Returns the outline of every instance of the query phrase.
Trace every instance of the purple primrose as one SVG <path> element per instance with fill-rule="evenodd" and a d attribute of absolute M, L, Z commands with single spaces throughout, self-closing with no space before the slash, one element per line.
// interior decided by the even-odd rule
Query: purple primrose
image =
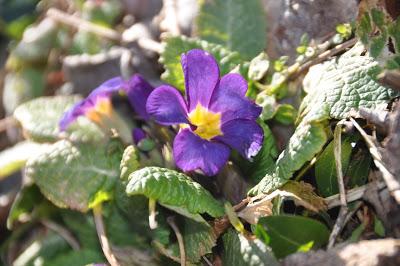
<path fill-rule="evenodd" d="M 219 67 L 213 56 L 203 50 L 195 49 L 182 55 L 181 60 L 185 81 L 186 101 L 176 89 L 168 85 L 163 85 L 155 89 L 148 98 L 146 106 L 147 112 L 159 123 L 163 125 L 180 125 L 180 130 L 174 140 L 173 147 L 173 155 L 177 166 L 186 172 L 200 169 L 206 175 L 211 176 L 217 174 L 227 162 L 230 154 L 230 148 L 237 150 L 243 157 L 250 159 L 258 153 L 261 148 L 263 140 L 263 131 L 256 121 L 261 112 L 261 108 L 244 96 L 248 88 L 246 80 L 239 74 L 230 73 L 220 78 Z"/>

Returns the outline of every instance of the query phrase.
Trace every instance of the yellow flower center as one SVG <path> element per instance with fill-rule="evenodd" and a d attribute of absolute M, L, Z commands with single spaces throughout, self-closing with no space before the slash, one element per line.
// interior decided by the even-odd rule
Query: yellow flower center
<path fill-rule="evenodd" d="M 111 117 L 113 110 L 112 104 L 110 100 L 108 99 L 99 99 L 94 108 L 89 110 L 86 114 L 87 117 L 91 120 L 95 122 L 100 123 L 102 119 L 102 115 L 103 116 Z"/>
<path fill-rule="evenodd" d="M 188 117 L 191 124 L 195 125 L 198 128 L 193 132 L 202 138 L 208 140 L 220 135 L 223 135 L 221 129 L 221 113 L 214 113 L 209 110 L 198 103 L 195 109 L 190 112 Z"/>

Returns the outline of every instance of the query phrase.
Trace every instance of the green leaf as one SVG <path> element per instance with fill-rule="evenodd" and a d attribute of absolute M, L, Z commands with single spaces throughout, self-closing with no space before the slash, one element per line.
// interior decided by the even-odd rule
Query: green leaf
<path fill-rule="evenodd" d="M 389 24 L 388 28 L 388 32 L 394 42 L 394 46 L 395 48 L 396 54 L 400 53 L 400 20 L 399 18 L 393 23 Z"/>
<path fill-rule="evenodd" d="M 225 46 L 232 51 L 237 51 L 246 59 L 251 59 L 264 50 L 266 45 L 266 18 L 264 10 L 260 0 L 213 0 L 211 1 L 201 1 L 199 14 L 196 21 L 197 30 L 197 34 L 203 39 L 210 42 L 220 44 Z"/>
<path fill-rule="evenodd" d="M 387 25 L 384 24 L 386 24 L 385 19 L 385 15 L 381 10 L 374 8 L 371 11 L 371 17 L 374 24 L 380 29 Z"/>
<path fill-rule="evenodd" d="M 381 35 L 374 37 L 371 38 L 371 41 L 369 50 L 371 57 L 376 58 L 381 54 L 387 42 L 387 36 L 382 34 Z"/>
<path fill-rule="evenodd" d="M 106 262 L 106 260 L 102 254 L 98 250 L 82 249 L 84 250 L 72 251 L 60 255 L 48 262 L 46 265 L 68 266 L 72 265 L 77 266 L 84 266 L 93 263 L 97 265 L 102 264 Z"/>
<path fill-rule="evenodd" d="M 266 74 L 269 68 L 270 63 L 268 57 L 266 53 L 263 52 L 251 60 L 249 67 L 248 73 L 248 77 L 252 80 L 261 80 Z"/>
<path fill-rule="evenodd" d="M 270 250 L 262 241 L 258 239 L 250 240 L 244 236 L 231 229 L 222 236 L 223 242 L 224 250 L 222 258 L 223 264 L 227 266 L 233 265 L 250 266 L 275 266 L 280 265 Z"/>
<path fill-rule="evenodd" d="M 34 240 L 29 246 L 25 246 L 25 248 L 21 254 L 14 260 L 12 265 L 19 266 L 19 265 L 30 266 L 34 266 L 39 264 L 50 265 L 46 263 L 51 260 L 60 254 L 66 253 L 70 250 L 69 246 L 65 239 L 61 236 L 57 234 L 50 231 L 50 232 L 43 234 L 37 234 Z"/>
<path fill-rule="evenodd" d="M 22 40 L 18 44 L 12 52 L 12 55 L 20 59 L 18 60 L 33 62 L 45 62 L 49 54 L 55 43 L 56 38 L 56 34 L 58 30 L 58 26 L 56 22 L 49 18 L 42 20 L 39 24 L 28 27 L 24 32 Z"/>
<path fill-rule="evenodd" d="M 363 44 L 368 44 L 369 39 L 369 35 L 372 31 L 372 25 L 371 18 L 368 12 L 365 12 L 361 17 L 359 22 L 357 26 L 357 30 L 356 32 Z"/>
<path fill-rule="evenodd" d="M 351 188 L 364 185 L 367 182 L 370 169 L 372 160 L 371 154 L 366 150 L 364 149 L 360 149 L 355 153 L 353 153 L 351 159 L 347 168 L 346 175 L 349 179 L 348 184 L 350 188 Z"/>
<path fill-rule="evenodd" d="M 213 217 L 219 217 L 224 214 L 224 210 L 221 204 L 206 190 L 199 184 L 195 182 L 189 177 L 176 171 L 158 167 L 146 167 L 132 173 L 129 177 L 129 182 L 126 188 L 126 191 L 129 196 L 136 195 L 144 195 L 151 199 L 157 200 L 159 204 L 177 211 L 179 208 L 182 212 L 181 215 L 185 215 L 189 218 L 193 218 L 192 215 L 198 215 L 203 213 L 207 213 Z"/>
<path fill-rule="evenodd" d="M 22 38 L 24 30 L 31 24 L 33 23 L 36 17 L 35 15 L 29 14 L 25 14 L 7 24 L 4 30 L 4 31 L 9 37 L 14 39 L 19 40 Z"/>
<path fill-rule="evenodd" d="M 32 100 L 21 105 L 14 111 L 14 116 L 21 124 L 26 134 L 32 139 L 39 142 L 56 141 L 61 135 L 58 125 L 61 118 L 65 111 L 72 107 L 76 102 L 80 100 L 80 97 L 76 96 L 56 96 L 52 97 L 43 97 Z M 98 142 L 105 141 L 106 137 L 99 127 L 90 121 L 85 117 L 79 117 L 68 129 L 66 133 L 67 137 L 72 141 L 87 142 Z"/>
<path fill-rule="evenodd" d="M 259 226 L 261 224 L 266 231 L 270 239 L 268 244 L 272 249 L 277 258 L 282 258 L 299 250 L 299 248 L 313 241 L 313 248 L 316 249 L 327 243 L 330 233 L 326 226 L 315 220 L 300 216 L 280 215 L 278 216 L 272 216 L 264 217 L 259 220 Z"/>
<path fill-rule="evenodd" d="M 41 70 L 33 68 L 25 68 L 16 72 L 11 72 L 6 75 L 4 81 L 4 87 L 3 102 L 6 112 L 11 114 L 19 105 L 34 98 L 38 97 L 42 95 L 45 89 L 45 85 L 44 74 Z"/>
<path fill-rule="evenodd" d="M 104 206 L 104 220 L 105 226 L 109 240 L 114 246 L 132 246 L 144 249 L 149 248 L 148 243 L 148 234 L 144 233 L 140 228 L 135 227 L 123 216 L 121 212 L 113 202 Z M 136 217 L 136 219 L 141 219 L 142 217 Z M 148 218 L 145 215 L 143 218 Z"/>
<path fill-rule="evenodd" d="M 52 203 L 61 208 L 68 208 L 85 212 L 90 208 L 92 204 L 99 202 L 99 196 L 104 200 L 110 198 L 104 198 L 104 195 L 111 195 L 110 192 L 119 173 L 118 167 L 122 155 L 122 151 L 110 151 L 105 147 L 88 144 L 83 144 L 75 145 L 65 139 L 54 144 L 47 150 L 37 157 L 28 161 L 26 168 L 26 175 L 34 180 L 39 187 L 41 191 Z"/>
<path fill-rule="evenodd" d="M 290 139 L 285 150 L 280 155 L 275 164 L 259 183 L 249 191 L 249 194 L 269 193 L 283 185 L 290 179 L 295 172 L 301 168 L 304 164 L 312 159 L 323 147 L 327 140 L 326 126 L 325 123 L 314 122 L 312 123 L 303 123 L 298 127 L 297 127 L 295 132 Z"/>
<path fill-rule="evenodd" d="M 339 193 L 338 186 L 335 158 L 334 157 L 334 144 L 332 140 L 321 154 L 315 166 L 315 173 L 318 189 L 322 196 L 326 197 Z M 342 141 L 341 151 L 342 150 L 341 156 L 342 167 L 342 171 L 345 175 L 349 164 L 350 158 L 352 152 L 351 139 L 348 137 Z"/>
<path fill-rule="evenodd" d="M 29 158 L 33 158 L 50 146 L 46 144 L 40 144 L 28 141 L 23 141 L 11 147 L 0 152 L 0 180 L 21 169 Z"/>
<path fill-rule="evenodd" d="M 297 111 L 292 105 L 288 104 L 280 104 L 277 109 L 276 112 L 274 119 L 280 123 L 285 125 L 289 125 L 294 123 L 296 118 L 297 112 Z"/>
<path fill-rule="evenodd" d="M 182 226 L 181 233 L 183 237 L 187 261 L 194 264 L 199 262 L 204 255 L 212 253 L 212 248 L 216 245 L 217 237 L 214 232 L 212 227 L 203 223 L 196 222 L 191 219 L 184 218 L 184 221 Z M 174 244 L 173 248 L 174 254 L 178 257 L 180 256 L 178 246 Z"/>
<path fill-rule="evenodd" d="M 311 118 L 323 109 L 328 113 L 330 118 L 339 119 L 348 118 L 351 109 L 357 110 L 362 107 L 369 109 L 384 109 L 390 100 L 399 94 L 391 89 L 381 85 L 375 80 L 376 76 L 380 71 L 377 61 L 370 57 L 364 56 L 346 56 L 346 54 L 336 59 L 334 59 L 323 64 L 311 68 L 304 81 L 305 86 L 304 88 L 307 93 L 299 109 L 300 119 L 312 120 Z"/>
<path fill-rule="evenodd" d="M 44 199 L 40 191 L 36 185 L 30 185 L 22 188 L 19 192 L 12 205 L 8 215 L 7 222 L 7 227 L 10 231 L 13 227 L 14 223 L 20 219 L 20 218 L 25 216 L 30 215 L 34 208 L 40 204 Z"/>
<path fill-rule="evenodd" d="M 184 77 L 180 61 L 181 54 L 196 48 L 202 49 L 207 51 L 213 55 L 218 63 L 220 68 L 220 74 L 221 76 L 228 73 L 232 70 L 239 64 L 242 62 L 238 53 L 229 50 L 220 45 L 209 43 L 205 41 L 193 38 L 188 38 L 184 36 L 179 36 L 175 37 L 168 37 L 165 41 L 166 46 L 160 57 L 160 63 L 164 64 L 165 71 L 160 78 L 183 92 L 185 88 L 184 83 Z"/>
<path fill-rule="evenodd" d="M 76 211 L 68 210 L 63 210 L 59 212 L 61 213 L 62 220 L 67 227 L 77 238 L 82 248 L 83 249 L 100 250 L 101 248 L 99 240 L 96 231 L 93 215 L 90 213 L 84 214 Z"/>

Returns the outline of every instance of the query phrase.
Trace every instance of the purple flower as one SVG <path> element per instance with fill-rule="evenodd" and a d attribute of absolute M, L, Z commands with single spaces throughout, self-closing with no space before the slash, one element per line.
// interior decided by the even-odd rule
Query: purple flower
<path fill-rule="evenodd" d="M 163 85 L 155 89 L 149 96 L 146 107 L 147 113 L 154 117 L 157 122 L 164 125 L 180 124 L 181 128 L 173 143 L 173 154 L 177 166 L 184 171 L 192 171 L 200 168 L 204 174 L 209 176 L 217 174 L 228 160 L 231 148 L 236 149 L 244 157 L 248 159 L 256 155 L 262 146 L 263 136 L 263 130 L 256 122 L 256 118 L 261 114 L 261 108 L 245 97 L 247 86 L 246 80 L 239 74 L 228 74 L 219 78 L 219 68 L 214 58 L 208 53 L 202 50 L 194 49 L 181 56 L 181 63 L 184 71 L 187 102 L 175 88 L 167 85 Z"/>
<path fill-rule="evenodd" d="M 113 109 L 111 101 L 111 97 L 114 93 L 123 92 L 127 94 L 130 103 L 138 115 L 143 119 L 148 119 L 148 115 L 145 106 L 148 96 L 155 89 L 139 75 L 134 75 L 129 81 L 125 81 L 120 77 L 116 77 L 106 81 L 94 90 L 84 99 L 76 104 L 64 114 L 59 123 L 59 127 L 61 131 L 65 131 L 71 123 L 75 121 L 78 117 L 83 115 L 95 122 L 101 124 L 105 117 L 110 119 L 113 115 Z"/>

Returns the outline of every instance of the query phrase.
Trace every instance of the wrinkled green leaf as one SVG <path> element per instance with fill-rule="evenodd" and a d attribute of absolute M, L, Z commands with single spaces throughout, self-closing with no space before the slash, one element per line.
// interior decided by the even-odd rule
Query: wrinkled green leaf
<path fill-rule="evenodd" d="M 315 173 L 318 189 L 322 196 L 326 197 L 330 196 L 339 192 L 334 153 L 334 143 L 332 140 L 329 144 L 321 154 L 318 160 L 315 165 Z M 348 137 L 342 141 L 341 152 L 342 171 L 344 175 L 347 170 L 349 164 L 350 158 L 352 152 L 351 139 Z"/>
<path fill-rule="evenodd" d="M 376 76 L 380 71 L 377 61 L 370 57 L 364 56 L 343 56 L 312 68 L 305 78 L 306 87 L 304 88 L 307 94 L 302 103 L 299 112 L 301 118 L 308 120 L 325 107 L 330 118 L 339 119 L 347 118 L 351 109 L 357 110 L 361 107 L 371 109 L 383 109 L 390 100 L 395 97 L 398 93 L 379 84 L 375 79 Z"/>
<path fill-rule="evenodd" d="M 21 169 L 29 158 L 33 158 L 50 146 L 46 144 L 40 144 L 28 141 L 23 141 L 11 147 L 0 152 L 0 180 Z"/>
<path fill-rule="evenodd" d="M 126 147 L 124 151 L 120 165 L 120 176 L 121 180 L 126 181 L 127 181 L 130 174 L 140 168 L 139 158 L 139 154 L 135 146 L 131 145 L 127 147 Z"/>
<path fill-rule="evenodd" d="M 271 168 L 260 182 L 255 187 L 251 189 L 249 193 L 252 194 L 268 193 L 278 188 L 287 182 L 292 177 L 293 173 L 301 168 L 305 163 L 309 161 L 321 150 L 327 139 L 326 127 L 324 123 L 310 123 L 308 124 L 301 124 L 290 139 L 285 150 L 281 153 L 276 162 L 274 167 Z"/>
<path fill-rule="evenodd" d="M 38 142 L 56 141 L 61 135 L 58 125 L 63 113 L 73 106 L 76 102 L 80 100 L 80 96 L 56 96 L 54 97 L 43 97 L 32 100 L 19 106 L 14 112 L 14 116 L 21 124 L 28 137 Z M 71 141 L 88 142 L 97 142 L 104 141 L 106 137 L 99 127 L 85 117 L 79 117 L 67 130 L 66 135 Z"/>
<path fill-rule="evenodd" d="M 227 266 L 236 265 L 247 266 L 245 265 L 254 266 L 259 266 L 263 265 L 268 266 L 275 266 L 280 265 L 270 250 L 262 241 L 258 239 L 250 240 L 244 236 L 231 229 L 222 237 L 223 240 L 224 250 L 222 258 L 223 264 Z"/>
<path fill-rule="evenodd" d="M 259 223 L 265 230 L 269 237 L 269 242 L 268 244 L 272 249 L 277 258 L 282 258 L 299 250 L 300 247 L 313 241 L 313 248 L 316 249 L 327 243 L 330 233 L 326 226 L 315 220 L 300 216 L 280 215 L 278 216 L 270 216 L 259 219 Z"/>
<path fill-rule="evenodd" d="M 27 176 L 33 179 L 40 189 L 43 194 L 53 203 L 61 208 L 68 208 L 85 212 L 94 204 L 110 198 L 112 189 L 115 181 L 119 174 L 118 168 L 123 151 L 115 150 L 109 150 L 106 148 L 88 144 L 83 144 L 75 145 L 65 139 L 54 144 L 46 151 L 37 157 L 32 159 L 27 162 L 26 171 Z"/>
<path fill-rule="evenodd" d="M 201 38 L 210 42 L 220 44 L 225 46 L 232 51 L 237 51 L 246 59 L 251 59 L 265 49 L 266 43 L 266 23 L 265 14 L 260 0 L 213 0 L 211 1 L 201 1 L 199 14 L 196 21 L 197 29 L 197 33 Z"/>
<path fill-rule="evenodd" d="M 220 45 L 209 43 L 203 40 L 192 38 L 188 38 L 184 36 L 179 36 L 175 37 L 169 37 L 165 40 L 166 46 L 160 57 L 160 62 L 164 65 L 165 71 L 161 77 L 164 81 L 170 84 L 180 90 L 184 92 L 184 78 L 180 60 L 181 54 L 193 49 L 198 48 L 207 51 L 213 55 L 218 63 L 220 68 L 220 72 L 221 76 L 229 72 L 242 62 L 238 53 L 229 50 Z"/>
<path fill-rule="evenodd" d="M 158 167 L 146 167 L 132 173 L 129 177 L 129 182 L 126 188 L 126 191 L 129 196 L 136 195 L 144 195 L 151 199 L 157 200 L 159 204 L 177 211 L 182 210 L 181 214 L 193 219 L 192 215 L 198 215 L 202 213 L 207 213 L 213 217 L 219 217 L 224 214 L 224 210 L 221 204 L 206 190 L 199 184 L 195 182 L 189 177 L 176 171 Z"/>

